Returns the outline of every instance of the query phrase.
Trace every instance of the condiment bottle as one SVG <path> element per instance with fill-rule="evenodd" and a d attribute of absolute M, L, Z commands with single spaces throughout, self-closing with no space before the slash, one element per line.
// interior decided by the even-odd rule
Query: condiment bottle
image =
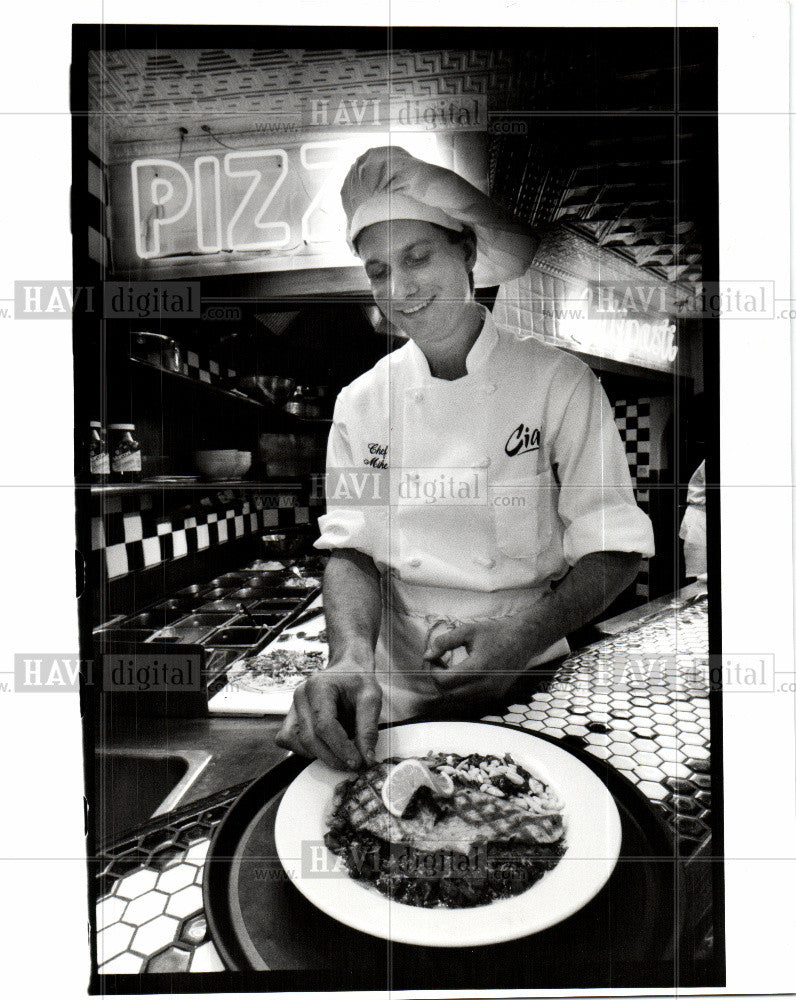
<path fill-rule="evenodd" d="M 109 424 L 109 437 L 111 468 L 111 473 L 114 480 L 120 483 L 135 482 L 140 478 L 141 470 L 141 450 L 139 442 L 135 438 L 135 425 L 130 423 L 122 424 Z"/>
<path fill-rule="evenodd" d="M 110 461 L 107 443 L 107 437 L 100 421 L 90 421 L 89 458 L 89 471 L 91 480 L 99 483 L 106 482 L 110 474 Z"/>

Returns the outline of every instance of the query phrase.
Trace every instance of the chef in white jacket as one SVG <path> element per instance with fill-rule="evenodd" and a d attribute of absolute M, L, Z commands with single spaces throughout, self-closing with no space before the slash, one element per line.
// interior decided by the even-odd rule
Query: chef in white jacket
<path fill-rule="evenodd" d="M 654 553 L 651 523 L 635 501 L 625 453 L 606 395 L 588 367 L 568 353 L 497 328 L 490 313 L 473 298 L 474 273 L 482 284 L 496 284 L 525 273 L 533 253 L 533 239 L 489 198 L 451 171 L 419 161 L 398 146 L 370 149 L 352 165 L 341 192 L 350 244 L 363 262 L 378 307 L 410 340 L 341 391 L 336 404 L 327 457 L 327 506 L 316 547 L 331 551 L 323 583 L 331 665 L 299 687 L 277 742 L 332 766 L 354 768 L 371 761 L 379 721 L 395 721 L 442 708 L 449 711 L 507 691 L 521 672 L 568 652 L 566 635 L 601 612 L 637 575 L 640 558 Z"/>

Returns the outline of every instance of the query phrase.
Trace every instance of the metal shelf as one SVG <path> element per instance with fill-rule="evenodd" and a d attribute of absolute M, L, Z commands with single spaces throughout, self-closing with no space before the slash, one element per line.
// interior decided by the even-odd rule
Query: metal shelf
<path fill-rule="evenodd" d="M 215 384 L 196 379 L 182 373 L 171 371 L 132 356 L 129 360 L 135 371 L 145 372 L 150 375 L 157 374 L 185 387 L 197 387 L 202 391 L 226 399 L 239 402 L 266 413 L 270 413 L 284 422 L 287 426 L 320 427 L 332 425 L 332 417 L 305 418 L 292 414 L 275 404 L 255 399 L 240 391 L 227 389 Z"/>

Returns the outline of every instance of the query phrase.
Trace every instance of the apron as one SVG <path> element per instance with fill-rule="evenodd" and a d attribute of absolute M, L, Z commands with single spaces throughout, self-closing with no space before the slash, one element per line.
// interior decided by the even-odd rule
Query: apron
<path fill-rule="evenodd" d="M 382 609 L 381 627 L 376 649 L 376 677 L 383 691 L 381 722 L 396 722 L 456 703 L 450 693 L 440 693 L 422 659 L 429 630 L 441 620 L 452 625 L 485 619 L 494 620 L 514 614 L 533 605 L 549 592 L 549 587 L 507 589 L 489 592 L 407 584 L 390 571 L 381 575 Z M 570 649 L 566 639 L 561 639 L 543 652 L 529 659 L 525 666 L 525 670 L 569 653 Z"/>

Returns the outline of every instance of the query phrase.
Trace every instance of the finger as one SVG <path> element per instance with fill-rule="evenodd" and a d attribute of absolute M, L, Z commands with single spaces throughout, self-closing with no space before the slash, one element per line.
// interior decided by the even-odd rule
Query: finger
<path fill-rule="evenodd" d="M 355 770 L 361 766 L 362 759 L 358 750 L 337 718 L 336 705 L 326 692 L 319 694 L 310 689 L 307 693 L 310 708 L 313 718 L 313 730 L 317 739 L 325 745 L 338 762 L 337 766 Z"/>
<path fill-rule="evenodd" d="M 427 660 L 439 658 L 443 653 L 461 646 L 472 638 L 472 625 L 461 625 L 436 635 L 429 641 L 423 658 Z"/>
<path fill-rule="evenodd" d="M 356 698 L 356 742 L 363 759 L 367 765 L 372 765 L 375 761 L 375 748 L 378 737 L 378 723 L 380 715 L 382 700 L 381 688 L 376 683 L 362 688 Z"/>
<path fill-rule="evenodd" d="M 434 683 L 440 691 L 451 691 L 473 683 L 486 674 L 483 664 L 478 657 L 470 656 L 456 663 L 455 667 L 431 666 L 429 672 Z"/>
<path fill-rule="evenodd" d="M 304 745 L 299 734 L 297 719 L 295 712 L 292 707 L 278 733 L 275 741 L 277 745 L 285 749 L 306 757 L 312 757 L 312 755 Z"/>
<path fill-rule="evenodd" d="M 315 757 L 331 768 L 338 770 L 348 768 L 345 758 L 340 759 L 319 735 L 316 729 L 316 714 L 309 700 L 309 695 L 305 687 L 297 691 L 293 701 L 297 711 L 297 716 L 299 735 L 302 742 L 311 752 L 311 756 Z"/>

